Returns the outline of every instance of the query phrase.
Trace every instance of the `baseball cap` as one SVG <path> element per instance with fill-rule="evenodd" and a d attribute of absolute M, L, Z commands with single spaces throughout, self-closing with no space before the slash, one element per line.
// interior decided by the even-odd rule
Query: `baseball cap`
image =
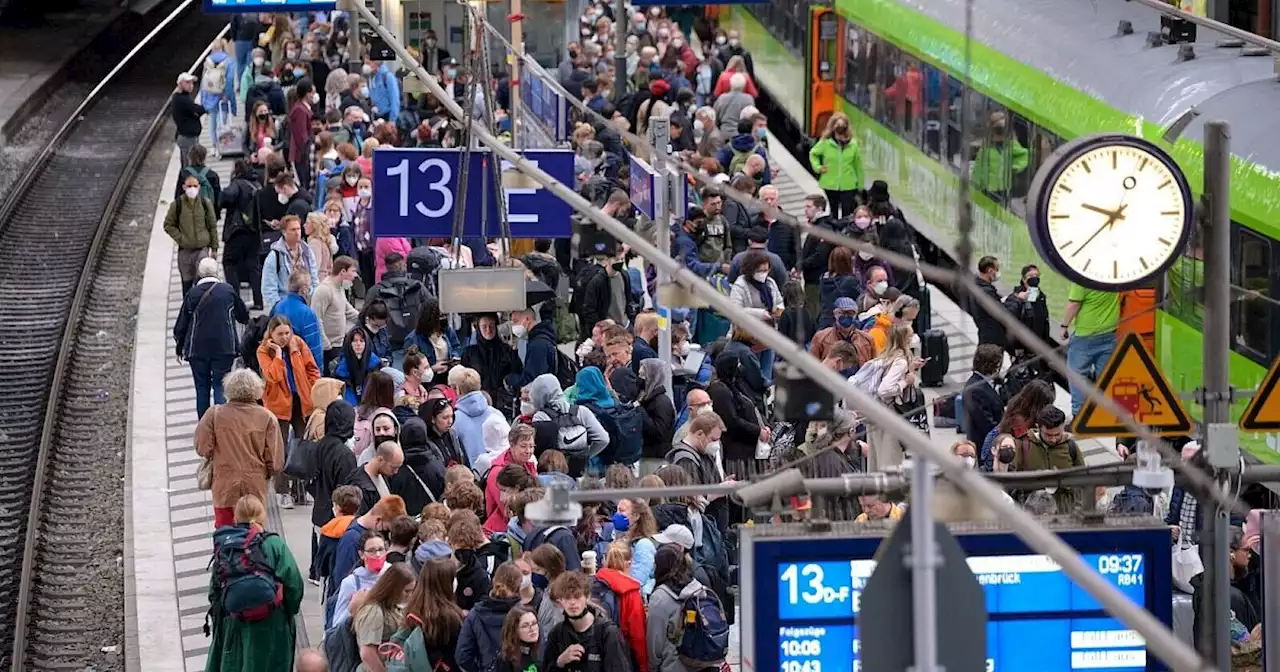
<path fill-rule="evenodd" d="M 178 75 L 177 80 L 179 84 L 186 82 L 194 82 L 197 78 L 192 74 L 188 72 L 183 72 Z"/>
<path fill-rule="evenodd" d="M 673 544 L 679 545 L 686 550 L 692 550 L 694 547 L 694 538 L 692 533 L 688 527 L 680 524 L 674 524 L 669 526 L 662 532 L 653 537 L 654 541 L 660 545 Z"/>

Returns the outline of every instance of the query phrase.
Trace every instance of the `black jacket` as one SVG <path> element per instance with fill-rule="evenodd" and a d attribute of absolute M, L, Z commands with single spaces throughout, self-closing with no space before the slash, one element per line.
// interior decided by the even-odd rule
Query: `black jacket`
<path fill-rule="evenodd" d="M 802 248 L 800 266 L 806 285 L 819 282 L 822 276 L 828 269 L 829 255 L 834 248 L 832 244 L 811 235 L 804 241 Z M 829 216 L 822 215 L 812 222 L 813 227 L 832 232 L 836 231 Z"/>
<path fill-rule="evenodd" d="M 700 452 L 682 441 L 674 446 L 666 455 L 664 459 L 671 464 L 682 466 L 692 479 L 694 484 L 703 485 L 718 485 L 723 481 L 719 476 L 714 458 L 708 454 Z M 654 508 L 655 516 L 659 507 L 668 506 L 667 503 Z M 675 521 L 681 524 L 688 524 L 681 521 Z M 661 528 L 665 529 L 666 525 Z"/>
<path fill-rule="evenodd" d="M 598 264 L 591 263 L 581 267 L 574 283 L 573 309 L 578 315 L 580 336 L 584 338 L 590 335 L 595 324 L 607 318 L 612 299 L 609 278 L 606 270 Z"/>
<path fill-rule="evenodd" d="M 176 137 L 198 138 L 201 134 L 203 129 L 201 117 L 208 112 L 194 99 L 194 93 L 184 93 L 178 92 L 173 95 L 171 102 L 171 114 L 176 127 Z"/>
<path fill-rule="evenodd" d="M 415 328 L 418 316 L 418 312 L 430 297 L 430 292 L 423 282 L 409 276 L 406 271 L 387 269 L 380 280 L 369 292 L 366 301 L 376 298 L 384 301 L 390 311 L 390 318 L 388 322 L 388 332 L 393 349 L 400 349 L 409 334 Z"/>
<path fill-rule="evenodd" d="M 621 635 L 619 628 L 604 612 L 590 605 L 594 615 L 594 622 L 586 632 L 580 633 L 573 628 L 572 622 L 567 618 L 551 630 L 546 639 L 543 661 L 543 670 L 562 669 L 568 672 L 602 672 L 628 669 L 632 659 L 630 650 Z M 555 664 L 560 655 L 572 644 L 578 644 L 584 647 L 585 655 L 578 661 L 562 668 Z"/>
<path fill-rule="evenodd" d="M 1046 296 L 1042 290 L 1034 302 L 1026 301 L 1016 296 L 1017 293 L 1022 292 L 1028 289 L 1025 285 L 1021 285 L 1004 298 L 1004 305 L 1020 322 L 1031 330 L 1045 343 L 1051 343 L 1049 313 Z"/>
<path fill-rule="evenodd" d="M 749 207 L 729 197 L 725 197 L 723 215 L 728 226 L 730 238 L 732 242 L 732 250 L 735 255 L 747 249 L 747 235 L 750 229 L 755 225 L 756 215 Z"/>
<path fill-rule="evenodd" d="M 253 211 L 255 195 L 259 188 L 245 176 L 232 177 L 227 187 L 220 192 L 218 206 L 226 215 L 222 236 L 223 243 L 230 242 L 234 237 L 241 236 L 256 237 L 256 231 Z"/>
<path fill-rule="evenodd" d="M 992 344 L 1006 347 L 1006 333 L 1004 327 L 993 317 L 989 314 L 970 297 L 968 311 L 973 318 L 978 331 L 979 345 L 986 344 Z M 999 303 L 1000 298 L 996 289 L 993 284 L 980 277 L 975 279 L 979 290 Z"/>
<path fill-rule="evenodd" d="M 317 444 L 316 454 L 318 473 L 313 482 L 312 493 L 317 503 L 312 509 L 312 524 L 318 527 L 327 523 L 333 518 L 332 507 L 324 504 L 331 502 L 333 492 L 337 487 L 351 483 L 353 473 L 357 470 L 357 460 L 347 442 L 354 434 L 355 410 L 347 401 L 340 399 L 333 402 L 325 409 L 325 434 Z"/>
<path fill-rule="evenodd" d="M 664 390 L 656 395 L 642 402 L 642 406 L 645 412 L 643 427 L 643 440 L 645 448 L 652 446 L 651 451 L 646 451 L 646 456 L 659 457 L 664 454 L 672 442 L 675 430 L 675 410 L 670 398 Z"/>
<path fill-rule="evenodd" d="M 966 383 L 962 396 L 962 410 L 964 416 L 961 420 L 966 438 L 976 446 L 982 446 L 991 430 L 999 424 L 1004 415 L 1004 403 L 1000 396 L 981 374 L 974 372 Z"/>
<path fill-rule="evenodd" d="M 346 484 L 355 486 L 361 489 L 362 501 L 356 515 L 360 516 L 370 511 L 382 498 L 373 480 L 363 467 L 357 467 L 352 471 Z M 391 488 L 388 483 L 388 491 Z"/>
<path fill-rule="evenodd" d="M 521 260 L 537 279 L 548 285 L 553 292 L 558 290 L 561 273 L 560 265 L 552 255 L 534 252 L 524 255 Z"/>
<path fill-rule="evenodd" d="M 455 601 L 459 607 L 465 610 L 470 610 L 487 597 L 491 587 L 491 580 L 486 567 L 479 561 L 476 551 L 468 549 L 460 549 L 455 551 L 454 556 L 458 563 L 458 568 L 456 576 Z M 464 633 L 466 628 L 464 623 Z"/>
<path fill-rule="evenodd" d="M 712 402 L 713 411 L 725 422 L 725 430 L 722 435 L 723 459 L 728 460 L 753 460 L 761 429 L 755 405 L 747 396 L 720 380 L 714 380 L 707 388 L 707 392 Z"/>
<path fill-rule="evenodd" d="M 455 659 L 463 672 L 477 672 L 491 670 L 498 660 L 502 641 L 501 635 L 503 624 L 507 615 L 519 602 L 519 597 L 503 598 L 488 597 L 487 594 L 478 600 L 464 619 L 455 654 Z M 459 589 L 463 585 L 459 580 Z"/>
<path fill-rule="evenodd" d="M 496 337 L 490 340 L 485 340 L 477 334 L 477 342 L 464 348 L 461 357 L 461 365 L 475 370 L 479 373 L 483 390 L 489 394 L 492 400 L 491 406 L 509 416 L 511 413 L 513 396 L 505 387 L 506 376 L 518 372 L 523 368 L 517 352 Z"/>
<path fill-rule="evenodd" d="M 401 428 L 400 441 L 404 456 L 404 464 L 396 474 L 387 479 L 389 491 L 404 498 L 406 511 L 415 516 L 428 504 L 441 498 L 444 487 L 445 461 L 428 439 L 428 428 L 423 420 L 415 417 L 404 422 Z M 430 494 L 423 490 L 423 484 L 430 490 Z"/>
<path fill-rule="evenodd" d="M 553 321 L 543 321 L 536 324 L 529 332 L 523 365 L 523 370 L 509 374 L 506 381 L 508 389 L 514 393 L 528 385 L 539 376 L 548 373 L 556 373 L 557 357 L 557 336 Z"/>

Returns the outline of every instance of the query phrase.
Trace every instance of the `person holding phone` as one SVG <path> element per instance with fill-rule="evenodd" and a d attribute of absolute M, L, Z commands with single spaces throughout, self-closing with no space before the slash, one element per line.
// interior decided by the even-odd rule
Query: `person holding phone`
<path fill-rule="evenodd" d="M 1028 265 L 1021 269 L 1020 282 L 1004 300 L 1006 308 L 1045 343 L 1051 343 L 1049 313 L 1046 296 L 1040 287 L 1040 269 L 1035 265 Z M 1009 352 L 1016 362 L 1019 358 L 1019 352 L 1028 349 L 1011 337 L 1009 341 Z"/>

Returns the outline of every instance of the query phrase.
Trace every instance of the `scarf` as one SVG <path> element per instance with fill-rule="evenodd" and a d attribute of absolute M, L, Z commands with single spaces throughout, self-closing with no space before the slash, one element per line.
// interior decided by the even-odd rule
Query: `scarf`
<path fill-rule="evenodd" d="M 771 311 L 774 309 L 774 301 L 772 293 L 769 288 L 768 283 L 768 278 L 763 282 L 756 282 L 751 275 L 743 275 L 746 282 L 757 290 L 760 296 L 765 309 Z"/>

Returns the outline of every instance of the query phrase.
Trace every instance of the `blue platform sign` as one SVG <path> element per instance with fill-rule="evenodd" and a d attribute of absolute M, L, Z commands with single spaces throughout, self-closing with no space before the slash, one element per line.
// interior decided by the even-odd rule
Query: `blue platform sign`
<path fill-rule="evenodd" d="M 861 593 L 873 571 L 880 538 L 807 538 L 761 537 L 751 533 L 751 542 L 743 547 L 743 563 L 752 577 L 744 588 L 741 613 L 754 615 L 742 633 L 744 667 L 785 672 L 852 672 L 860 670 L 860 647 L 857 635 Z M 968 557 L 968 565 L 985 589 L 988 615 L 986 671 L 995 672 L 1067 672 L 1081 669 L 1118 671 L 1166 669 L 1147 653 L 1143 637 L 1107 614 L 1098 602 L 1072 581 L 1053 560 L 1031 551 L 1012 534 L 995 533 L 955 534 Z M 1172 617 L 1171 560 L 1167 527 L 1063 532 L 1061 537 L 1113 586 L 1168 625 Z"/>
<path fill-rule="evenodd" d="M 290 12 L 323 11 L 331 11 L 337 8 L 336 0 L 321 1 L 305 0 L 204 0 L 204 12 L 209 13 L 254 13 L 263 12 L 268 13 L 285 11 Z"/>
<path fill-rule="evenodd" d="M 644 215 L 651 220 L 655 220 L 660 211 L 660 199 L 658 174 L 649 164 L 633 154 L 631 158 L 629 184 L 631 203 Z"/>
<path fill-rule="evenodd" d="M 533 117 L 533 122 L 539 125 L 545 134 L 556 142 L 565 142 L 568 138 L 567 124 L 568 116 L 565 99 L 553 87 L 542 80 L 535 74 L 522 81 L 521 98 Z"/>
<path fill-rule="evenodd" d="M 393 148 L 375 150 L 373 158 L 373 231 L 377 237 L 452 237 L 463 150 L 454 149 L 409 149 Z M 514 238 L 566 238 L 571 236 L 572 206 L 504 164 L 503 179 L 511 233 Z M 486 150 L 474 150 L 472 154 L 466 197 L 463 236 L 499 236 L 498 202 L 488 161 L 500 159 Z M 525 150 L 521 155 L 563 184 L 574 185 L 574 155 L 572 150 Z"/>

